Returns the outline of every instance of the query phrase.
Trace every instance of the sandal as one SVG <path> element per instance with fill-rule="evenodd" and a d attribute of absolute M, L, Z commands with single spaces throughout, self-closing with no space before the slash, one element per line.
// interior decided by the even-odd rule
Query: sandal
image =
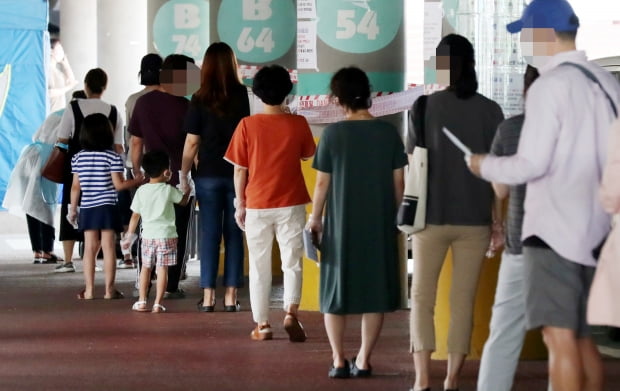
<path fill-rule="evenodd" d="M 104 299 L 109 300 L 115 300 L 124 298 L 124 294 L 121 292 L 117 290 L 115 290 L 111 296 L 105 297 L 104 295 Z"/>
<path fill-rule="evenodd" d="M 82 300 L 91 300 L 93 299 L 92 295 L 91 297 L 87 297 L 85 294 L 85 289 L 84 289 L 77 294 L 77 299 Z"/>
<path fill-rule="evenodd" d="M 40 259 L 40 263 L 45 264 L 49 264 L 64 263 L 64 260 L 63 260 L 52 253 L 48 254 L 44 254 L 38 259 Z M 45 255 L 49 255 L 49 258 L 45 256 Z"/>
<path fill-rule="evenodd" d="M 295 315 L 289 312 L 286 315 L 283 323 L 285 330 L 289 336 L 289 340 L 292 342 L 303 342 L 306 340 L 307 336 L 305 331 Z"/>
<path fill-rule="evenodd" d="M 147 312 L 149 311 L 147 307 L 147 301 L 137 301 L 133 304 L 132 309 L 133 311 L 140 312 Z"/>
<path fill-rule="evenodd" d="M 167 311 L 165 307 L 162 305 L 157 303 L 153 305 L 151 313 L 163 313 Z"/>

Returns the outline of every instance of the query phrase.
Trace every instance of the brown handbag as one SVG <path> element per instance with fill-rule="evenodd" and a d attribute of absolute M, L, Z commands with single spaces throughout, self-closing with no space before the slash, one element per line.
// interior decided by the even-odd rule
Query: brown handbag
<path fill-rule="evenodd" d="M 53 182 L 58 183 L 63 183 L 64 173 L 65 167 L 65 163 L 67 156 L 67 151 L 59 147 L 54 147 L 51 153 L 49 158 L 46 163 L 42 169 L 41 176 Z"/>

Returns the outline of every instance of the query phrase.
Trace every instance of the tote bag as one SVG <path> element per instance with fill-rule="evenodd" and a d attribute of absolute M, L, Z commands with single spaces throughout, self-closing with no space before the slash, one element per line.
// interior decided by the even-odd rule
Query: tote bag
<path fill-rule="evenodd" d="M 587 320 L 590 325 L 602 325 L 620 327 L 620 307 L 617 302 L 620 295 L 620 263 L 618 258 L 620 254 L 620 227 L 616 226 L 610 234 L 602 249 L 601 255 L 597 265 L 595 275 L 589 293 L 587 309 Z"/>
<path fill-rule="evenodd" d="M 65 163 L 67 156 L 67 151 L 58 147 L 54 147 L 46 163 L 43 167 L 41 172 L 41 176 L 53 182 L 58 183 L 62 183 L 63 181 L 65 167 Z"/>
<path fill-rule="evenodd" d="M 416 108 L 416 117 L 420 119 L 420 127 L 414 127 L 416 134 L 416 144 L 413 151 L 408 173 L 406 179 L 403 199 L 399 208 L 397 216 L 397 225 L 400 230 L 408 234 L 414 233 L 424 229 L 425 227 L 427 192 L 428 158 L 428 151 L 426 147 L 424 133 L 424 121 L 426 102 L 427 96 L 421 96 L 418 100 Z"/>

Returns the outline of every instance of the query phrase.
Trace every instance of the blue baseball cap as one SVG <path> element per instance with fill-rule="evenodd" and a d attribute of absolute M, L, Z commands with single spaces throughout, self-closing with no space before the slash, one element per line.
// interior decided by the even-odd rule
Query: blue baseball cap
<path fill-rule="evenodd" d="M 564 0 L 533 0 L 524 10 L 520 19 L 506 25 L 508 32 L 515 34 L 519 32 L 524 28 L 552 28 L 556 31 L 565 32 L 577 31 L 579 27 L 579 20 L 568 1 Z"/>

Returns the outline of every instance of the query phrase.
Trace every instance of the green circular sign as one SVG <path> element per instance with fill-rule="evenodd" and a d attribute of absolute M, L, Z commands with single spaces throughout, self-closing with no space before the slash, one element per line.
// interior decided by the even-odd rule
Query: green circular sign
<path fill-rule="evenodd" d="M 393 41 L 402 23 L 403 15 L 403 0 L 317 0 L 318 26 L 318 34 L 321 40 L 335 49 L 350 53 L 369 53 L 382 49 Z"/>
<path fill-rule="evenodd" d="M 166 56 L 170 54 L 184 54 L 197 60 L 201 60 L 209 44 L 209 3 L 205 0 L 170 0 L 161 6 L 156 15 L 153 24 L 153 34 L 155 46 L 162 56 Z"/>
<path fill-rule="evenodd" d="M 296 37 L 296 9 L 292 0 L 222 0 L 218 15 L 218 33 L 221 39 L 233 47 L 238 58 L 243 61 L 254 63 L 265 63 L 273 61 L 285 55 L 291 49 Z"/>

